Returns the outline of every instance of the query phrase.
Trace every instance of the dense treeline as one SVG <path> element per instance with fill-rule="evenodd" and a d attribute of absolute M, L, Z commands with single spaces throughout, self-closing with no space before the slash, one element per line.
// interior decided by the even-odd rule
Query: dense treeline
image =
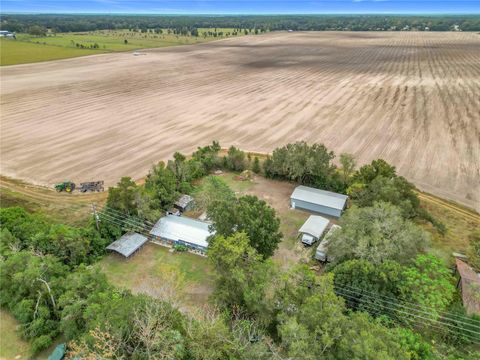
<path fill-rule="evenodd" d="M 333 163 L 334 154 L 322 145 L 297 143 L 278 149 L 261 164 L 259 159 L 231 146 L 223 157 L 219 143 L 213 142 L 188 156 L 178 153 L 166 164 L 161 162 L 152 168 L 144 185 L 138 185 L 129 178 L 123 178 L 116 187 L 110 188 L 105 213 L 112 209 L 111 221 L 101 221 L 98 232 L 93 220 L 81 229 L 55 224 L 38 214 L 30 214 L 19 208 L 1 209 L 0 256 L 0 305 L 7 308 L 21 324 L 20 331 L 36 351 L 46 348 L 61 334 L 69 343 L 69 358 L 258 359 L 442 359 L 475 358 L 479 354 L 467 346 L 479 341 L 478 317 L 467 317 L 459 300 L 453 276 L 442 260 L 426 253 L 430 236 L 417 225 L 423 220 L 413 186 L 396 175 L 395 168 L 380 159 L 356 169 L 354 157 L 345 153 L 340 156 L 340 168 Z M 140 222 L 154 219 L 170 207 L 180 193 L 191 192 L 202 177 L 203 186 L 197 196 L 198 204 L 207 214 L 218 234 L 209 240 L 208 259 L 217 275 L 210 308 L 194 315 L 182 312 L 171 303 L 117 289 L 91 264 L 103 254 L 105 245 Z M 352 195 L 352 204 L 340 220 L 341 229 L 332 234 L 329 249 L 333 259 L 321 275 L 303 263 L 284 270 L 271 259 L 281 240 L 280 221 L 274 209 L 255 196 L 237 196 L 219 176 L 207 176 L 219 169 L 230 169 L 248 177 L 252 171 L 287 180 L 329 188 L 338 188 Z M 480 237 L 473 235 L 471 253 L 478 255 Z M 430 309 L 418 322 L 418 306 Z"/>
<path fill-rule="evenodd" d="M 449 31 L 453 30 L 470 31 L 480 31 L 480 16 L 474 15 L 409 16 L 401 15 L 341 15 L 275 15 L 262 16 L 258 15 L 232 16 L 179 16 L 145 15 L 62 15 L 47 14 L 37 15 L 3 14 L 0 28 L 12 31 L 21 32 L 27 32 L 33 26 L 39 26 L 59 32 L 84 31 L 115 29 L 176 29 L 195 33 L 196 28 L 233 28 L 243 33 L 246 28 L 250 33 L 256 29 L 262 31 L 293 30 L 297 31 L 320 30 L 381 31 L 390 30 L 396 31 L 405 30 L 414 30 Z"/>

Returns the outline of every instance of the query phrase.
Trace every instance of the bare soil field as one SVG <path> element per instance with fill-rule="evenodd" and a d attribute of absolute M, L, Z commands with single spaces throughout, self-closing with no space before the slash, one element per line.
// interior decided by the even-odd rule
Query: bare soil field
<path fill-rule="evenodd" d="M 280 145 L 299 140 L 322 142 L 337 153 L 351 152 L 361 164 L 380 157 L 396 165 L 399 172 L 423 190 L 480 210 L 480 35 L 473 33 L 429 33 L 401 32 L 395 33 L 301 32 L 295 33 L 270 33 L 265 35 L 222 40 L 205 44 L 148 50 L 145 56 L 134 56 L 130 53 L 110 54 L 33 64 L 2 67 L 0 71 L 1 121 L 1 174 L 35 183 L 48 185 L 67 179 L 77 182 L 101 179 L 112 185 L 122 176 L 143 177 L 153 163 L 169 157 L 176 150 L 188 152 L 217 138 L 224 147 L 233 144 L 250 151 L 267 152 Z"/>

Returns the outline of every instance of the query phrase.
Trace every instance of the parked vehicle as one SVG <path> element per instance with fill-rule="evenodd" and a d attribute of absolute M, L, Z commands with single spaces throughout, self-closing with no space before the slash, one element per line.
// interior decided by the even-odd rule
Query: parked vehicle
<path fill-rule="evenodd" d="M 329 240 L 332 234 L 337 230 L 341 228 L 339 225 L 333 224 L 330 228 L 326 235 L 325 235 L 323 239 L 318 246 L 315 253 L 314 258 L 319 261 L 324 262 L 330 261 L 327 253 Z"/>

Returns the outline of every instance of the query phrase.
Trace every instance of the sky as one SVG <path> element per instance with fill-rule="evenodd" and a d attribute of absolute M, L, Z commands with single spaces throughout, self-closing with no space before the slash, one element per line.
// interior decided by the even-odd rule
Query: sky
<path fill-rule="evenodd" d="M 449 13 L 469 14 L 480 14 L 480 0 L 342 0 L 289 0 L 262 0 L 258 1 L 244 0 L 106 0 L 0 0 L 0 12 L 5 13 L 13 12 L 40 13 L 127 13 L 142 14 L 146 13 L 165 14 L 290 14 L 353 13 L 380 13 L 389 14 L 393 13 L 404 14 L 416 13 L 425 14 L 445 14 Z"/>

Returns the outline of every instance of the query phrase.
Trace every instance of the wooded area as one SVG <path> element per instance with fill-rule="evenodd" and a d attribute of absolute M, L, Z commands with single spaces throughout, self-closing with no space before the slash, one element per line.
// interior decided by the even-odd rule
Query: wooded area
<path fill-rule="evenodd" d="M 27 32 L 31 29 L 38 31 L 37 26 L 59 32 L 87 31 L 113 29 L 138 29 L 142 30 L 162 28 L 177 29 L 181 31 L 192 31 L 199 28 L 234 28 L 241 32 L 246 29 L 250 30 L 269 31 L 287 30 L 304 31 L 314 30 L 387 31 L 416 30 L 423 31 L 427 30 L 434 31 L 480 31 L 480 15 L 439 15 L 433 16 L 395 15 L 284 15 L 204 16 L 126 15 L 81 15 L 39 14 L 35 15 L 17 14 L 3 14 L 1 22 L 1 29 L 18 32 Z"/>

